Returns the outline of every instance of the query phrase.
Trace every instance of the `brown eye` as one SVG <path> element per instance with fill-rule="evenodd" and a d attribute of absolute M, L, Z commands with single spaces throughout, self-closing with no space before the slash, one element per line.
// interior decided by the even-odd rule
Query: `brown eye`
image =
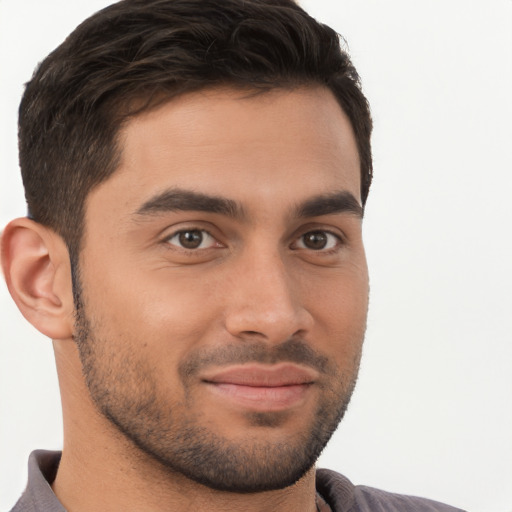
<path fill-rule="evenodd" d="M 315 231 L 308 232 L 301 236 L 297 243 L 297 247 L 300 249 L 306 249 L 318 251 L 335 248 L 340 242 L 340 238 L 333 234 L 326 231 L 317 230 Z"/>
<path fill-rule="evenodd" d="M 197 229 L 190 229 L 188 230 L 183 230 L 176 233 L 167 240 L 168 244 L 174 245 L 187 250 L 202 249 L 213 247 L 217 241 L 206 231 Z"/>
<path fill-rule="evenodd" d="M 327 241 L 327 237 L 325 233 L 318 231 L 314 231 L 316 232 L 311 232 L 304 235 L 303 236 L 304 245 L 310 249 L 319 250 L 325 248 Z"/>
<path fill-rule="evenodd" d="M 179 242 L 184 248 L 191 249 L 196 249 L 201 245 L 203 238 L 202 232 L 197 230 L 192 231 L 186 231 L 179 233 L 178 238 Z"/>

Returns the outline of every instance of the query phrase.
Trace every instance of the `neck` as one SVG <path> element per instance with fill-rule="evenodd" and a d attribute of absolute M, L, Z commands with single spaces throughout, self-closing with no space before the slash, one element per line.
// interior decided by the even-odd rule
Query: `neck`
<path fill-rule="evenodd" d="M 91 510 L 101 510 L 105 512 L 116 512 L 120 510 L 138 512 L 188 512 L 192 510 L 198 512 L 216 512 L 235 511 L 260 512 L 277 509 L 281 512 L 312 512 L 316 511 L 315 498 L 315 479 L 314 470 L 310 470 L 298 483 L 286 489 L 248 494 L 239 494 L 212 490 L 189 480 L 181 475 L 172 474 L 158 475 L 154 463 L 148 472 L 144 471 L 144 466 L 114 465 L 99 459 L 97 452 L 94 457 L 84 453 L 82 458 L 64 450 L 62 459 L 56 479 L 52 487 L 55 493 L 65 508 L 71 512 L 83 512 Z"/>
<path fill-rule="evenodd" d="M 52 488 L 66 510 L 73 512 L 83 512 L 94 510 L 105 512 L 117 512 L 121 510 L 128 512 L 183 512 L 187 511 L 203 512 L 237 511 L 258 512 L 277 510 L 284 512 L 316 512 L 315 497 L 315 472 L 314 467 L 295 484 L 284 489 L 254 493 L 236 493 L 213 490 L 165 467 L 138 448 L 97 411 L 82 380 L 76 378 L 78 361 L 73 342 L 56 348 L 63 408 L 64 426 L 64 444 L 61 462 Z"/>

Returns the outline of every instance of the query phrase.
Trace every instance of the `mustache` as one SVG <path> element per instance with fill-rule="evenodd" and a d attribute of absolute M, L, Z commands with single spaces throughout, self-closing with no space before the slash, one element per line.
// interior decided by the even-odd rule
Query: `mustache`
<path fill-rule="evenodd" d="M 262 342 L 249 342 L 245 341 L 220 347 L 202 349 L 192 354 L 179 365 L 179 374 L 184 379 L 196 376 L 203 369 L 210 366 L 226 366 L 252 363 L 269 364 L 275 364 L 283 362 L 295 363 L 310 367 L 322 374 L 331 375 L 336 374 L 336 367 L 328 357 L 311 348 L 307 343 L 299 339 L 290 339 L 280 344 L 271 346 Z"/>

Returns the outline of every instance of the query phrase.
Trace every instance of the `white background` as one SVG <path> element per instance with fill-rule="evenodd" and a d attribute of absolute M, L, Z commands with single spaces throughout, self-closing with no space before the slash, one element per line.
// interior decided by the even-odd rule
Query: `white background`
<path fill-rule="evenodd" d="M 512 59 L 512 0 L 303 0 L 304 8 L 345 36 L 372 106 L 375 123 L 374 147 L 375 179 L 368 205 L 365 231 L 372 286 L 369 325 L 360 380 L 347 416 L 322 458 L 319 464 L 340 471 L 356 482 L 398 492 L 426 496 L 477 512 L 512 512 Z M 33 448 L 58 449 L 61 445 L 61 416 L 51 343 L 25 322 L 13 304 L 2 281 L 0 291 L 0 510 L 9 509 L 25 486 L 27 456 Z M 52 50 L 83 18 L 110 2 L 103 0 L 0 0 L 0 225 L 26 213 L 17 163 L 16 112 L 24 82 L 28 80 L 36 63 Z"/>

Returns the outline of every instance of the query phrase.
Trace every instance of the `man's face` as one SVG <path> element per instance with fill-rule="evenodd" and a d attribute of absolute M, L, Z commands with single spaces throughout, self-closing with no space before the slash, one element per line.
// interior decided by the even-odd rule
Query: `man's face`
<path fill-rule="evenodd" d="M 243 492 L 281 488 L 293 483 L 312 466 L 343 415 L 356 379 L 366 322 L 368 282 L 361 230 L 359 159 L 350 123 L 329 91 L 320 89 L 280 90 L 250 96 L 239 91 L 224 89 L 189 94 L 131 120 L 121 134 L 122 162 L 114 175 L 91 192 L 86 205 L 84 248 L 80 257 L 80 284 L 76 334 L 85 376 L 92 397 L 101 413 L 141 450 L 167 468 L 213 488 Z"/>

